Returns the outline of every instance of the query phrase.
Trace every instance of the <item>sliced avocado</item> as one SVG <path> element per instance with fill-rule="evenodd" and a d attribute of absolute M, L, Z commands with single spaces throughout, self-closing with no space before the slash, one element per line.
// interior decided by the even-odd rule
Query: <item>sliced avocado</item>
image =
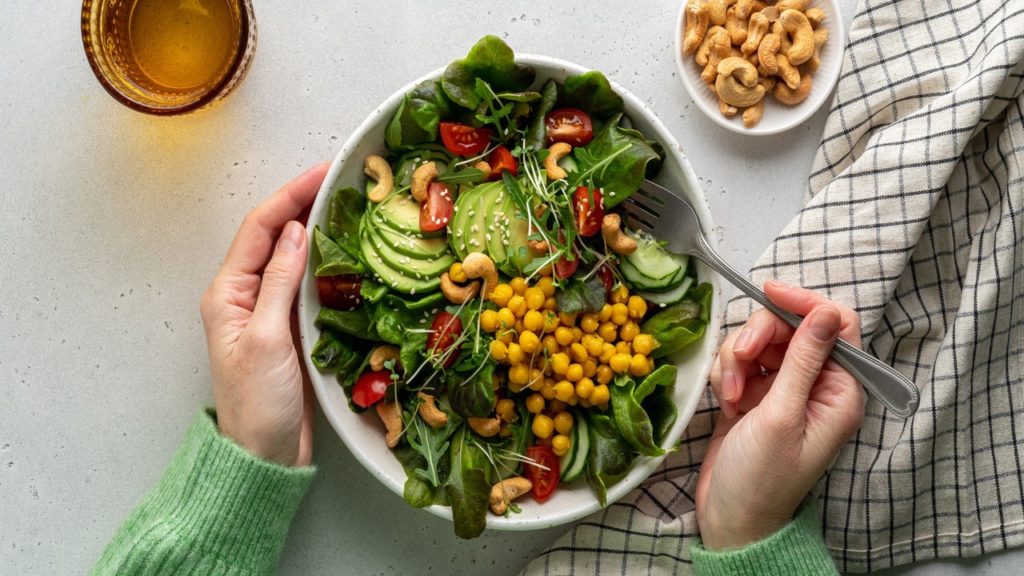
<path fill-rule="evenodd" d="M 410 277 L 386 263 L 370 238 L 369 234 L 363 233 L 360 236 L 360 249 L 367 264 L 383 284 L 396 291 L 412 295 L 437 289 L 440 283 L 439 277 L 427 278 L 420 278 Z M 361 228 L 366 231 L 367 226 Z"/>
<path fill-rule="evenodd" d="M 507 250 L 509 266 L 515 268 L 517 274 L 535 258 L 528 247 L 529 223 L 522 215 L 520 210 L 511 197 L 507 196 L 504 205 L 504 211 L 509 219 L 506 231 L 508 239 Z"/>
<path fill-rule="evenodd" d="M 470 213 L 476 211 L 476 199 L 479 193 L 479 187 L 469 187 L 463 189 L 455 203 L 453 216 L 448 226 L 448 235 L 449 243 L 460 260 L 464 259 L 469 252 L 466 242 L 466 230 L 470 229 L 467 223 Z"/>
<path fill-rule="evenodd" d="M 395 230 L 385 224 L 373 226 L 383 242 L 396 252 L 411 257 L 423 259 L 431 259 L 440 257 L 447 251 L 448 245 L 445 238 L 418 238 L 414 235 Z"/>
<path fill-rule="evenodd" d="M 377 228 L 370 225 L 363 235 L 368 237 L 375 247 L 377 253 L 382 259 L 385 264 L 409 277 L 421 279 L 438 277 L 449 268 L 455 260 L 447 251 L 437 258 L 421 259 L 398 253 L 383 241 Z"/>
<path fill-rule="evenodd" d="M 495 192 L 494 184 L 501 184 L 497 182 L 482 185 L 477 187 L 478 192 L 475 197 L 475 201 L 469 204 L 470 209 L 467 215 L 467 226 L 464 230 L 467 253 L 476 252 L 488 253 L 488 216 L 495 208 L 491 201 Z"/>
<path fill-rule="evenodd" d="M 375 216 L 379 216 L 378 222 L 386 222 L 388 226 L 398 231 L 413 234 L 421 235 L 426 238 L 437 237 L 441 236 L 442 232 L 425 233 L 421 231 L 419 224 L 420 204 L 408 193 L 400 193 L 391 196 L 378 205 L 373 212 Z"/>

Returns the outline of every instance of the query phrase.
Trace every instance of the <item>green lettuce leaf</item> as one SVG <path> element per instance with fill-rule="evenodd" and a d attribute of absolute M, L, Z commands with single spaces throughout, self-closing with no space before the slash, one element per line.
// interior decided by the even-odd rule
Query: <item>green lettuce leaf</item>
<path fill-rule="evenodd" d="M 598 71 L 591 71 L 583 74 L 568 77 L 564 81 L 560 104 L 564 106 L 574 107 L 583 110 L 596 119 L 604 119 L 623 112 L 624 106 L 622 98 L 613 90 L 604 74 Z"/>
<path fill-rule="evenodd" d="M 495 92 L 506 91 L 523 91 L 531 85 L 535 77 L 533 68 L 515 63 L 513 50 L 497 36 L 489 35 L 480 39 L 471 49 L 465 58 L 452 62 L 442 74 L 441 85 L 444 91 L 451 100 L 464 108 L 473 109 L 480 103 L 480 97 L 475 90 L 476 79 L 479 78 L 488 83 Z"/>

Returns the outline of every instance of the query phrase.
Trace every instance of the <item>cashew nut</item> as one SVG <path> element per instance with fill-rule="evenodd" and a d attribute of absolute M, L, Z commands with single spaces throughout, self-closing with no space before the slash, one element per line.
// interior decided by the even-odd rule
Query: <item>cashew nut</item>
<path fill-rule="evenodd" d="M 739 17 L 735 14 L 735 7 L 730 7 L 727 11 L 725 23 L 725 27 L 729 35 L 732 44 L 738 46 L 744 43 L 747 37 L 747 27 Z"/>
<path fill-rule="evenodd" d="M 701 79 L 708 84 L 714 83 L 717 77 L 719 63 L 724 59 L 730 57 L 732 48 L 730 37 L 723 27 L 721 32 L 713 39 L 709 49 L 709 54 L 708 61 L 701 75 Z"/>
<path fill-rule="evenodd" d="M 776 20 L 772 26 L 772 33 L 778 36 L 780 41 L 780 48 L 779 53 L 786 54 L 791 46 L 790 38 L 788 33 L 782 25 L 781 20 Z"/>
<path fill-rule="evenodd" d="M 559 180 L 567 177 L 566 171 L 558 165 L 558 161 L 570 153 L 573 148 L 568 143 L 558 142 L 551 145 L 548 149 L 548 155 L 544 161 L 544 165 L 548 180 Z"/>
<path fill-rule="evenodd" d="M 549 243 L 545 240 L 528 240 L 527 245 L 528 249 L 532 252 L 543 254 L 544 253 L 548 253 L 550 249 Z"/>
<path fill-rule="evenodd" d="M 802 12 L 792 9 L 782 11 L 779 21 L 792 38 L 792 44 L 787 52 L 791 64 L 798 66 L 810 59 L 814 51 L 814 32 L 808 19 Z"/>
<path fill-rule="evenodd" d="M 473 164 L 473 168 L 479 170 L 484 174 L 485 178 L 489 175 L 491 171 L 491 166 L 485 161 L 481 160 Z"/>
<path fill-rule="evenodd" d="M 491 418 L 473 417 L 469 417 L 467 421 L 471 429 L 480 436 L 485 438 L 494 436 L 499 432 L 501 421 L 498 417 Z"/>
<path fill-rule="evenodd" d="M 531 481 L 523 477 L 513 477 L 498 482 L 493 486 L 490 494 L 489 503 L 491 511 L 495 514 L 500 515 L 504 515 L 508 508 L 509 503 L 532 489 L 532 485 Z"/>
<path fill-rule="evenodd" d="M 617 254 L 625 256 L 631 254 L 637 250 L 637 241 L 625 234 L 621 229 L 621 217 L 615 213 L 604 215 L 601 228 L 602 236 L 606 244 L 610 248 Z"/>
<path fill-rule="evenodd" d="M 735 107 L 730 105 L 723 100 L 718 96 L 718 102 L 720 111 L 724 116 L 729 117 L 735 116 L 738 112 L 738 109 Z"/>
<path fill-rule="evenodd" d="M 700 0 L 689 0 L 685 9 L 685 24 L 683 46 L 684 53 L 691 53 L 699 47 L 707 30 L 709 22 L 709 16 L 707 6 Z"/>
<path fill-rule="evenodd" d="M 748 23 L 747 37 L 745 42 L 741 45 L 741 50 L 744 55 L 748 55 L 756 53 L 761 42 L 768 31 L 770 25 L 766 16 L 759 12 L 752 15 Z"/>
<path fill-rule="evenodd" d="M 436 429 L 444 427 L 448 422 L 448 415 L 437 407 L 435 403 L 435 397 L 418 391 L 417 396 L 421 402 L 418 408 L 418 414 L 431 428 Z"/>
<path fill-rule="evenodd" d="M 790 61 L 786 55 L 781 53 L 776 56 L 776 61 L 778 65 L 778 76 L 782 78 L 786 85 L 791 89 L 795 90 L 799 85 L 801 81 L 801 75 L 798 69 L 792 65 Z"/>
<path fill-rule="evenodd" d="M 414 171 L 412 176 L 411 191 L 413 196 L 417 202 L 423 203 L 427 198 L 429 185 L 437 178 L 438 174 L 437 168 L 435 163 L 431 161 L 420 166 Z"/>
<path fill-rule="evenodd" d="M 828 28 L 820 28 L 814 31 L 814 41 L 815 47 L 813 55 L 805 64 L 810 72 L 816 72 L 820 67 L 820 48 L 824 45 L 828 38 Z"/>
<path fill-rule="evenodd" d="M 381 420 L 384 424 L 387 431 L 385 438 L 386 444 L 389 448 L 394 448 L 399 442 L 402 432 L 402 419 L 398 403 L 391 401 L 384 400 L 379 402 L 375 405 L 376 411 Z"/>
<path fill-rule="evenodd" d="M 481 293 L 486 297 L 490 295 L 494 288 L 498 283 L 498 274 L 497 269 L 493 261 L 487 255 L 480 252 L 474 252 L 467 255 L 462 262 L 463 271 L 468 280 L 481 279 L 483 282 Z"/>
<path fill-rule="evenodd" d="M 763 116 L 764 108 L 764 98 L 753 105 L 745 109 L 742 114 L 743 125 L 748 128 L 754 127 L 759 123 Z"/>
<path fill-rule="evenodd" d="M 743 20 L 748 19 L 753 13 L 758 12 L 765 8 L 765 4 L 757 0 L 737 0 L 735 7 L 737 17 Z"/>
<path fill-rule="evenodd" d="M 706 3 L 709 22 L 713 25 L 723 25 L 726 21 L 727 16 L 726 14 L 728 6 L 731 2 L 727 2 L 726 0 L 707 0 Z"/>
<path fill-rule="evenodd" d="M 710 49 L 714 39 L 719 33 L 728 33 L 722 26 L 715 26 L 708 29 L 703 41 L 697 50 L 695 56 L 695 60 L 698 65 L 703 67 L 707 65 L 709 56 Z"/>
<path fill-rule="evenodd" d="M 813 28 L 817 29 L 821 23 L 825 18 L 825 14 L 823 10 L 819 8 L 811 8 L 803 12 Z"/>
<path fill-rule="evenodd" d="M 780 39 L 778 35 L 774 34 L 767 34 L 763 39 L 760 44 L 757 51 L 759 71 L 763 76 L 769 76 L 778 74 L 779 70 L 776 57 L 780 49 Z"/>
<path fill-rule="evenodd" d="M 780 15 L 780 9 L 776 6 L 768 6 L 761 10 L 759 13 L 765 16 L 769 22 L 769 23 L 773 23 L 777 21 Z"/>
<path fill-rule="evenodd" d="M 461 304 L 477 296 L 480 288 L 480 281 L 475 281 L 465 285 L 460 285 L 454 282 L 451 277 L 449 272 L 446 272 L 441 275 L 440 282 L 440 289 L 443 295 L 451 302 L 455 304 Z"/>
<path fill-rule="evenodd" d="M 393 174 L 390 166 L 385 159 L 377 155 L 370 155 L 365 159 L 364 166 L 364 173 L 377 182 L 368 194 L 368 198 L 371 202 L 378 203 L 385 199 L 392 191 L 394 187 Z"/>
<path fill-rule="evenodd" d="M 800 11 L 804 10 L 808 4 L 808 0 L 780 0 L 774 5 L 780 10 L 788 10 L 790 9 Z"/>
<path fill-rule="evenodd" d="M 742 58 L 729 57 L 723 60 L 719 65 L 716 83 L 716 89 L 720 97 L 727 103 L 733 106 L 744 108 L 754 105 L 764 97 L 765 92 L 764 87 L 758 84 L 758 73 L 750 62 Z"/>
<path fill-rule="evenodd" d="M 400 349 L 396 346 L 388 344 L 376 346 L 371 352 L 367 361 L 372 371 L 379 371 L 385 369 L 385 363 L 389 360 L 399 360 Z"/>
<path fill-rule="evenodd" d="M 797 88 L 793 89 L 788 86 L 787 83 L 777 83 L 773 91 L 773 96 L 781 103 L 792 106 L 798 104 L 806 99 L 810 93 L 812 83 L 810 74 L 804 74 L 801 78 Z"/>

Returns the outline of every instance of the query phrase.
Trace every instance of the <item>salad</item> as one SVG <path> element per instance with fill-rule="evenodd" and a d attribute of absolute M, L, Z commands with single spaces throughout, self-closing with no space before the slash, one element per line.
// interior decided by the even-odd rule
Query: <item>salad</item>
<path fill-rule="evenodd" d="M 543 503 L 563 485 L 587 482 L 604 506 L 608 488 L 627 474 L 638 456 L 661 456 L 663 443 L 677 416 L 672 394 L 678 368 L 666 358 L 701 339 L 709 319 L 711 286 L 697 282 L 693 261 L 667 251 L 655 237 L 625 228 L 615 208 L 661 168 L 663 148 L 632 127 L 621 100 L 600 71 L 538 82 L 533 69 L 515 62 L 512 50 L 499 38 L 486 36 L 442 74 L 407 93 L 385 130 L 386 155 L 365 158 L 366 182 L 332 191 L 326 227 L 314 229 L 316 279 L 321 307 L 316 321 L 321 333 L 310 355 L 318 369 L 335 372 L 354 412 L 376 411 L 386 442 L 408 473 L 403 496 L 411 506 L 450 505 L 457 536 L 472 539 L 485 529 L 488 514 L 518 513 L 516 499 L 526 494 Z"/>

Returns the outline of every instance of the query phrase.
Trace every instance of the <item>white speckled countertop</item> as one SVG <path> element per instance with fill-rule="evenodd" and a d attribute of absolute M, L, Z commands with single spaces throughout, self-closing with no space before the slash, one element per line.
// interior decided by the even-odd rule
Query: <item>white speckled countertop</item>
<path fill-rule="evenodd" d="M 556 56 L 604 71 L 647 103 L 678 137 L 707 193 L 725 258 L 745 269 L 798 208 L 826 110 L 795 130 L 777 137 L 755 138 L 724 132 L 693 107 L 676 76 L 672 50 L 677 1 L 607 2 L 507 2 L 489 8 L 470 0 L 429 3 L 256 2 L 259 42 L 252 71 L 237 92 L 216 108 L 180 118 L 154 118 L 127 110 L 108 96 L 92 76 L 79 39 L 78 3 L 7 0 L 0 28 L 0 444 L 0 571 L 12 574 L 85 573 L 125 515 L 156 482 L 197 409 L 210 402 L 209 370 L 198 311 L 198 297 L 213 275 L 243 214 L 283 182 L 310 164 L 332 158 L 350 131 L 381 101 L 404 83 L 461 55 L 484 33 L 500 34 L 518 51 Z M 475 541 L 457 541 L 448 523 L 404 504 L 360 467 L 321 418 L 314 457 L 321 469 L 291 532 L 281 563 L 282 574 L 514 574 L 565 529 L 528 533 L 489 532 Z M 1010 574 L 1018 552 L 972 562 L 935 564 L 904 572 L 910 574 Z M 855 8 L 853 0 L 841 1 L 847 26 Z"/>

